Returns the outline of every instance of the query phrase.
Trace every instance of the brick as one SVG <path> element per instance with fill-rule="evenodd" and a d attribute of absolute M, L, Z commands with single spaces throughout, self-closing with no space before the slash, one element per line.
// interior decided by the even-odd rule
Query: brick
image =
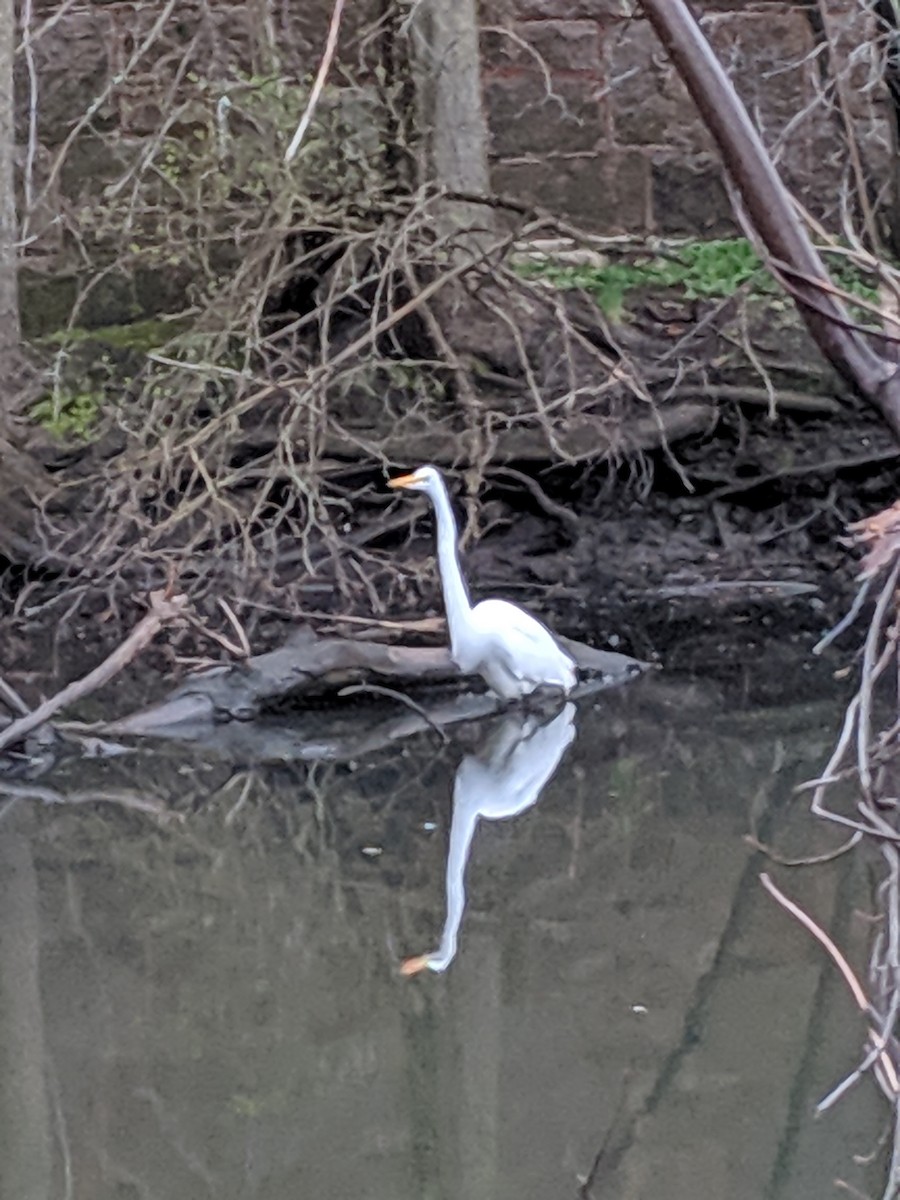
<path fill-rule="evenodd" d="M 532 154 L 564 153 L 592 150 L 607 133 L 606 105 L 598 98 L 599 86 L 591 79 L 552 79 L 549 94 L 546 81 L 540 72 L 519 71 L 514 74 L 487 77 L 484 94 L 492 140 L 491 153 L 501 158 Z"/>
<path fill-rule="evenodd" d="M 112 37 L 112 24 L 108 14 L 102 9 L 84 8 L 65 13 L 34 42 L 34 62 L 40 88 L 38 114 L 40 139 L 47 144 L 60 144 L 68 134 L 73 123 L 101 93 L 110 75 L 109 47 Z M 21 140 L 26 140 L 28 88 L 25 55 L 18 55 L 16 62 L 17 129 Z M 105 105 L 98 115 L 101 120 L 111 115 L 112 105 Z"/>
<path fill-rule="evenodd" d="M 783 12 L 801 7 L 805 0 L 693 0 L 693 6 L 701 16 L 707 13 L 728 12 L 755 13 L 770 14 L 775 10 Z"/>
<path fill-rule="evenodd" d="M 681 158 L 654 156 L 652 168 L 652 191 L 653 227 L 657 233 L 669 235 L 701 235 L 709 237 L 732 236 L 739 231 L 722 178 L 722 171 L 718 163 L 702 160 L 691 163 Z"/>
<path fill-rule="evenodd" d="M 650 166 L 647 156 L 640 152 L 614 151 L 585 156 L 544 158 L 540 160 L 496 163 L 492 169 L 492 184 L 498 191 L 566 216 L 588 228 L 608 233 L 644 231 L 648 227 Z"/>
<path fill-rule="evenodd" d="M 590 19 L 607 21 L 614 20 L 627 20 L 632 16 L 633 6 L 630 0 L 517 0 L 515 7 L 516 14 L 520 20 L 540 19 Z"/>
<path fill-rule="evenodd" d="M 810 57 L 814 49 L 812 32 L 804 15 L 796 10 L 790 12 L 748 13 L 710 18 L 704 25 L 712 47 L 725 66 L 741 98 L 753 116 L 767 144 L 771 145 L 782 131 L 813 99 L 818 89 L 815 63 Z"/>
<path fill-rule="evenodd" d="M 613 126 L 616 140 L 622 145 L 652 145 L 677 146 L 691 152 L 708 144 L 707 134 L 690 96 L 666 57 L 652 28 L 644 21 L 635 21 L 609 37 L 607 42 L 608 72 L 612 87 L 611 96 Z"/>
<path fill-rule="evenodd" d="M 543 20 L 515 24 L 507 28 L 496 26 L 484 30 L 482 36 L 482 51 L 485 67 L 512 67 L 538 68 L 542 65 L 551 71 L 576 71 L 599 75 L 601 71 L 601 54 L 600 31 L 597 22 L 584 20 Z"/>

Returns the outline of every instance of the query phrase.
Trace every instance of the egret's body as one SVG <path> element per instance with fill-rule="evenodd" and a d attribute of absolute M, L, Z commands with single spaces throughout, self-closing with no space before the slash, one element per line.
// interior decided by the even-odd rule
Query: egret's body
<path fill-rule="evenodd" d="M 575 663 L 558 644 L 546 626 L 516 605 L 500 599 L 489 599 L 472 606 L 458 557 L 456 523 L 443 479 L 435 468 L 427 466 L 389 482 L 390 487 L 426 492 L 434 507 L 437 527 L 437 555 L 453 660 L 463 673 L 481 675 L 493 691 L 503 699 L 512 700 L 520 698 L 543 686 L 558 688 L 567 694 L 576 684 Z"/>
<path fill-rule="evenodd" d="M 445 971 L 455 956 L 466 901 L 465 872 L 475 830 L 479 820 L 499 820 L 517 815 L 533 805 L 556 770 L 566 749 L 575 737 L 575 705 L 570 702 L 549 721 L 541 725 L 533 715 L 507 715 L 478 754 L 464 757 L 457 770 L 454 787 L 453 807 L 446 872 L 446 919 L 438 951 L 406 959 L 401 968 L 402 974 L 411 975 L 426 969 L 439 973 Z"/>

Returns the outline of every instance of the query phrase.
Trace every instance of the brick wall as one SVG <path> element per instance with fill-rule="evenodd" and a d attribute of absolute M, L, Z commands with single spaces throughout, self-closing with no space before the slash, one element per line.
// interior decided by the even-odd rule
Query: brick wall
<path fill-rule="evenodd" d="M 125 203 L 135 180 L 155 181 L 142 165 L 165 138 L 189 140 L 200 126 L 208 131 L 218 96 L 228 92 L 234 99 L 232 130 L 243 129 L 255 156 L 276 161 L 282 144 L 265 146 L 251 113 L 242 115 L 242 91 L 274 77 L 309 80 L 319 61 L 334 0 L 178 0 L 171 8 L 165 0 L 33 0 L 30 51 L 16 55 L 19 164 L 32 168 L 21 291 L 26 329 L 39 333 L 68 321 L 80 288 L 86 297 L 79 322 L 104 324 L 181 305 L 191 271 L 126 264 L 84 291 L 90 273 L 104 269 L 120 253 L 120 228 L 98 229 L 98 220 L 114 202 Z M 600 233 L 725 234 L 735 230 L 716 155 L 690 101 L 645 20 L 631 16 L 635 0 L 481 0 L 484 92 L 490 125 L 494 187 L 540 205 Z M 888 179 L 888 136 L 867 0 L 819 0 L 816 4 L 771 0 L 703 0 L 703 23 L 794 191 L 815 214 L 839 226 L 841 188 L 847 172 L 846 137 L 836 108 L 823 97 L 831 58 L 844 72 L 846 100 L 870 181 Z M 372 24 L 383 12 L 384 0 L 354 0 L 346 9 L 334 79 L 364 78 L 382 47 L 373 40 Z M 824 12 L 835 44 L 826 56 L 811 20 Z M 146 222 L 133 237 L 138 248 L 154 247 Z M 37 88 L 35 139 L 30 122 L 32 72 Z M 144 206 L 152 213 L 173 202 L 169 191 L 156 209 L 153 195 Z M 370 132 L 375 119 L 366 114 L 360 121 Z M 298 116 L 289 96 L 289 123 Z"/>
<path fill-rule="evenodd" d="M 484 92 L 490 126 L 493 182 L 497 189 L 546 207 L 602 233 L 725 234 L 735 230 L 718 159 L 688 97 L 647 22 L 627 15 L 638 6 L 617 0 L 482 0 Z M 757 123 L 788 184 L 814 214 L 836 224 L 847 165 L 846 141 L 837 108 L 825 98 L 823 82 L 830 63 L 841 70 L 867 174 L 876 183 L 887 178 L 888 137 L 871 26 L 859 0 L 828 0 L 823 9 L 837 53 L 825 54 L 810 19 L 817 7 L 787 2 L 722 0 L 700 4 L 703 27 Z"/>

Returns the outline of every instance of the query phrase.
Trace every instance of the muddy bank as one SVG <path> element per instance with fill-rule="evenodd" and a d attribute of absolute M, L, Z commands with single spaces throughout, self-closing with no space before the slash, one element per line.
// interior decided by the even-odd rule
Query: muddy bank
<path fill-rule="evenodd" d="M 132 471 L 135 448 L 116 427 L 86 445 L 43 446 L 37 456 L 60 484 L 32 537 L 32 553 L 7 551 L 0 636 L 3 669 L 12 682 L 45 692 L 93 666 L 140 617 L 143 596 L 173 579 L 191 602 L 191 618 L 166 631 L 139 661 L 149 692 L 158 694 L 199 664 L 230 661 L 237 638 L 221 604 L 227 602 L 254 655 L 273 649 L 302 621 L 320 632 L 438 646 L 445 640 L 433 553 L 432 517 L 425 502 L 387 492 L 386 477 L 431 456 L 445 468 L 465 535 L 465 566 L 475 598 L 498 594 L 531 608 L 562 634 L 680 671 L 714 674 L 747 691 L 765 686 L 764 654 L 796 656 L 797 670 L 814 679 L 831 668 L 809 657 L 810 648 L 845 612 L 855 591 L 853 555 L 840 543 L 846 525 L 895 501 L 898 455 L 885 429 L 823 369 L 794 317 L 765 301 L 738 313 L 735 300 L 703 304 L 658 297 L 642 300 L 614 330 L 582 297 L 569 306 L 566 319 L 593 350 L 580 349 L 577 402 L 556 401 L 550 424 L 515 401 L 516 364 L 489 345 L 493 369 L 473 374 L 484 439 L 477 468 L 450 391 L 409 407 L 410 391 L 351 397 L 329 413 L 342 433 L 315 467 L 319 475 L 309 496 L 296 487 L 306 447 L 296 441 L 293 462 L 263 460 L 286 397 L 272 394 L 262 408 L 232 422 L 216 462 L 200 460 L 178 478 L 181 493 L 163 492 L 150 460 Z M 612 354 L 649 388 L 647 401 L 630 385 L 613 391 Z M 123 499 L 116 521 L 90 505 L 114 481 Z M 565 346 L 545 364 L 546 395 L 558 387 Z M 391 420 L 392 453 L 384 457 L 381 425 Z M 406 439 L 406 420 L 419 421 L 417 440 Z M 373 452 L 358 440 L 365 425 Z M 267 489 L 264 505 L 250 485 Z M 578 440 L 589 424 L 594 440 Z"/>
<path fill-rule="evenodd" d="M 479 510 L 484 532 L 464 553 L 474 598 L 500 594 L 535 611 L 561 634 L 664 666 L 668 672 L 706 675 L 719 680 L 732 696 L 766 704 L 786 669 L 796 675 L 798 697 L 814 697 L 859 641 L 849 632 L 834 654 L 815 659 L 810 648 L 846 612 L 856 591 L 854 554 L 841 542 L 845 524 L 891 500 L 896 476 L 892 464 L 865 473 L 857 468 L 766 482 L 739 496 L 685 495 L 676 472 L 657 462 L 652 487 L 641 497 L 630 483 L 557 469 L 538 476 L 541 499 L 499 472 L 489 479 Z M 319 632 L 421 646 L 441 645 L 445 639 L 433 550 L 432 516 L 425 503 L 407 499 L 394 506 L 402 528 L 373 538 L 364 548 L 370 588 L 346 597 L 338 586 L 338 565 L 324 561 L 312 578 L 289 563 L 253 595 L 228 598 L 256 654 L 280 645 L 301 620 Z M 40 586 L 32 585 L 18 613 L 7 613 L 2 622 L 4 676 L 28 696 L 89 670 L 115 644 L 120 627 L 140 610 L 136 602 L 121 605 L 114 621 L 105 605 L 93 601 L 58 620 L 58 603 L 42 610 Z M 114 681 L 101 697 L 85 701 L 83 716 L 113 716 L 120 694 L 155 700 L 198 665 L 234 660 L 213 635 L 233 635 L 220 610 L 207 600 L 196 606 L 195 619 L 165 630 L 122 680 Z M 384 515 L 382 486 L 376 477 L 370 482 L 371 507 L 360 504 L 357 529 L 377 529 Z M 135 706 L 124 700 L 120 713 Z"/>

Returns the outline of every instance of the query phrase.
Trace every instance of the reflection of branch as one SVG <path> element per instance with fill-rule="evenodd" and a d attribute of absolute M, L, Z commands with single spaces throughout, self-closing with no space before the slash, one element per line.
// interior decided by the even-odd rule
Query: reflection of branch
<path fill-rule="evenodd" d="M 760 881 L 773 898 L 803 925 L 807 930 L 825 949 L 845 980 L 860 1010 L 874 1025 L 883 1027 L 880 1033 L 870 1030 L 870 1051 L 860 1066 L 819 1103 L 818 1111 L 823 1111 L 832 1104 L 871 1066 L 875 1066 L 879 1081 L 889 1097 L 896 1098 L 900 1093 L 900 1084 L 894 1064 L 886 1048 L 887 1043 L 891 1037 L 892 1020 L 883 1021 L 867 997 L 856 975 L 841 952 L 829 936 L 808 914 L 781 892 L 766 873 L 761 873 Z"/>
<path fill-rule="evenodd" d="M 449 738 L 443 728 L 434 721 L 423 708 L 404 693 L 381 685 L 369 684 L 359 684 L 345 687 L 338 692 L 338 696 L 344 696 L 365 693 L 381 695 L 400 701 L 422 717 L 426 722 L 440 737 L 445 744 L 449 742 Z"/>
<path fill-rule="evenodd" d="M 117 804 L 126 808 L 156 815 L 171 817 L 180 815 L 169 811 L 165 802 L 157 798 L 120 790 L 96 790 L 86 789 L 70 792 L 65 792 L 32 783 L 17 783 L 0 778 L 0 794 L 16 799 L 34 799 L 46 804 L 77 804 L 103 802 Z"/>

